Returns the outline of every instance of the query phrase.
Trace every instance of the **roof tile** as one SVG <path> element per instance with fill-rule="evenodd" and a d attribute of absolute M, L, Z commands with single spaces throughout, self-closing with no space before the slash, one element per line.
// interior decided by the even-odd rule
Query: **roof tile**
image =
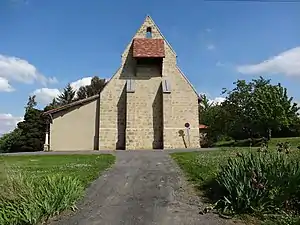
<path fill-rule="evenodd" d="M 163 39 L 159 39 L 141 38 L 135 38 L 133 41 L 133 57 L 165 57 L 164 41 Z"/>

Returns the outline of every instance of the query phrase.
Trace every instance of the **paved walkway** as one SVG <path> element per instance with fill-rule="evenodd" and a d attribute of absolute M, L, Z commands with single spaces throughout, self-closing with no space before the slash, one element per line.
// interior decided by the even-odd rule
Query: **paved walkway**
<path fill-rule="evenodd" d="M 217 215 L 209 213 L 202 215 L 198 214 L 202 205 L 190 186 L 185 181 L 178 167 L 172 160 L 167 152 L 163 151 L 143 151 L 135 152 L 129 151 L 119 152 L 115 152 L 117 159 L 116 164 L 99 178 L 88 188 L 86 197 L 79 203 L 77 211 L 64 213 L 48 223 L 52 225 L 155 225 L 196 225 L 206 224 L 210 225 L 229 224 L 233 223 L 222 219 Z"/>

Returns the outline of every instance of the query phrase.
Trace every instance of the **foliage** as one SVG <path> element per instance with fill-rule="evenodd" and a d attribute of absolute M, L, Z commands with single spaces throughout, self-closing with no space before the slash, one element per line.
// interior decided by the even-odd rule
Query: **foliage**
<path fill-rule="evenodd" d="M 0 139 L 0 152 L 15 152 L 19 150 L 18 142 L 21 136 L 21 131 L 19 128 L 15 128 L 14 130 L 10 132 L 3 135 Z"/>
<path fill-rule="evenodd" d="M 264 85 L 260 86 L 259 85 L 261 81 L 261 83 L 265 80 L 261 79 L 255 82 L 256 87 L 253 94 L 254 95 L 251 101 L 253 113 L 252 118 L 252 122 L 257 129 L 258 132 L 264 133 L 268 133 L 267 137 L 270 139 L 271 135 L 271 132 L 277 132 L 286 127 L 290 126 L 296 122 L 299 122 L 298 113 L 299 108 L 296 103 L 292 102 L 293 98 L 287 96 L 287 89 L 282 87 L 280 83 L 276 85 L 271 85 L 269 80 L 265 81 Z"/>
<path fill-rule="evenodd" d="M 0 138 L 0 152 L 11 152 L 42 151 L 45 138 L 46 124 L 46 118 L 42 114 L 43 111 L 34 108 L 36 104 L 35 100 L 35 96 L 29 96 L 28 102 L 25 108 L 25 113 L 23 121 L 18 123 L 16 129 Z"/>
<path fill-rule="evenodd" d="M 220 187 L 221 191 L 220 196 L 223 196 L 217 204 L 217 207 L 222 209 L 223 212 L 228 213 L 236 212 L 239 213 L 274 213 L 279 212 L 282 210 L 293 210 L 300 209 L 299 187 L 300 181 L 300 165 L 298 161 L 289 157 L 284 153 L 276 151 L 268 151 L 264 153 L 249 152 L 251 153 L 238 154 L 236 158 L 230 158 L 227 165 L 222 166 L 220 171 L 216 179 Z"/>
<path fill-rule="evenodd" d="M 60 106 L 59 105 L 59 104 L 56 98 L 53 98 L 52 102 L 47 105 L 44 109 L 45 112 L 49 110 L 54 109 Z"/>
<path fill-rule="evenodd" d="M 83 188 L 89 185 L 92 180 L 96 179 L 99 175 L 99 171 L 101 172 L 109 167 L 115 160 L 114 155 L 105 154 L 101 155 L 38 155 L 16 156 L 2 156 L 0 161 L 6 167 L 0 171 L 0 186 L 1 191 L 0 196 L 0 224 L 36 224 L 36 222 L 41 221 L 66 209 L 74 208 L 75 203 L 83 192 Z M 7 174 L 1 174 L 5 170 Z"/>
<path fill-rule="evenodd" d="M 258 153 L 255 146 L 249 153 L 249 147 L 245 148 L 222 148 L 219 150 L 204 151 L 180 153 L 172 153 L 171 157 L 175 160 L 186 175 L 189 181 L 193 183 L 197 189 L 197 193 L 207 198 L 212 203 L 218 202 L 218 206 L 221 210 L 225 206 L 223 201 L 217 201 L 220 200 L 225 200 L 223 196 L 228 196 L 226 189 L 217 183 L 216 179 L 221 173 L 221 168 L 228 166 L 227 159 L 243 161 L 243 157 L 250 156 L 250 152 L 256 156 L 265 155 L 264 159 L 276 158 L 277 154 L 275 146 L 279 139 L 276 139 L 269 142 L 268 154 L 272 153 L 275 155 L 266 155 L 266 153 Z M 283 188 L 279 187 L 278 191 L 274 188 L 273 196 L 277 197 L 273 199 L 279 199 L 285 197 L 285 195 L 279 195 L 284 189 L 287 190 L 290 183 L 294 183 L 296 178 L 288 179 L 289 171 L 288 167 L 292 167 L 296 171 L 296 167 L 291 166 L 300 161 L 300 152 L 296 147 L 298 142 L 295 142 L 290 144 L 292 145 L 290 154 L 281 153 L 278 157 L 279 159 L 284 158 L 286 163 L 291 161 L 292 165 L 282 162 L 281 160 L 276 162 L 279 168 L 278 168 L 269 161 L 265 167 L 269 166 L 277 170 L 273 172 L 273 178 L 272 180 L 268 173 L 268 178 L 270 181 L 270 185 L 279 182 L 283 183 Z M 278 209 L 274 209 L 273 214 L 261 215 L 256 219 L 268 220 L 268 224 L 295 224 L 293 225 L 299 224 L 299 219 L 290 211 L 288 214 L 282 211 L 278 213 Z M 292 210 L 292 206 L 300 205 L 294 201 L 286 204 L 282 201 L 281 206 L 281 210 Z M 295 199 L 300 199 L 299 187 L 291 192 L 286 194 L 292 197 L 294 192 Z M 245 175 L 242 170 L 238 173 L 240 167 L 236 167 L 236 173 L 247 178 L 248 174 Z M 227 170 L 232 176 L 237 177 L 234 171 Z M 285 185 L 284 181 L 278 180 L 282 178 L 289 181 Z M 239 187 L 243 187 L 242 182 L 245 182 L 240 178 L 241 185 Z M 250 192 L 243 192 L 244 196 Z M 265 203 L 265 207 L 267 208 L 269 203 Z M 269 182 L 266 186 L 269 190 Z M 291 185 L 289 189 L 293 189 Z M 234 201 L 238 201 L 237 197 Z M 266 174 L 264 169 L 263 174 Z M 279 141 L 283 142 L 280 138 Z M 287 168 L 286 170 L 281 168 Z M 298 180 L 298 186 L 300 183 Z M 260 210 L 256 208 L 257 211 Z"/>
<path fill-rule="evenodd" d="M 224 129 L 225 125 L 224 120 L 224 112 L 221 106 L 221 105 L 210 103 L 206 95 L 201 95 L 201 101 L 199 105 L 199 123 L 202 124 L 208 125 L 209 129 L 206 130 L 206 136 L 203 141 L 206 142 L 201 144 L 201 146 L 205 146 L 210 147 L 213 143 L 213 142 L 217 141 L 220 135 L 224 133 Z"/>
<path fill-rule="evenodd" d="M 70 103 L 74 101 L 75 100 L 75 96 L 76 92 L 69 83 L 64 89 L 61 94 L 57 97 L 56 102 L 57 100 L 58 105 L 65 105 Z"/>
<path fill-rule="evenodd" d="M 17 144 L 19 147 L 18 151 L 27 152 L 37 151 L 41 151 L 43 149 L 44 139 L 45 141 L 46 123 L 46 119 L 44 115 L 43 117 L 42 111 L 34 108 L 27 110 L 24 116 L 24 121 L 18 123 L 18 127 L 20 130 L 20 136 L 18 141 Z M 13 150 L 9 150 L 10 153 Z"/>
<path fill-rule="evenodd" d="M 236 140 L 251 138 L 258 138 L 265 137 L 269 139 L 273 136 L 275 137 L 300 136 L 300 121 L 297 104 L 293 102 L 293 98 L 288 96 L 287 89 L 280 84 L 273 85 L 270 81 L 261 77 L 248 82 L 241 80 L 234 82 L 235 87 L 231 90 L 223 89 L 223 94 L 226 94 L 226 99 L 221 105 L 214 105 L 210 104 L 205 96 L 201 98 L 201 102 L 199 107 L 200 123 L 203 123 L 211 128 L 210 133 L 214 140 L 220 140 L 220 137 L 225 136 L 229 136 Z"/>
<path fill-rule="evenodd" d="M 83 185 L 77 178 L 58 175 L 50 175 L 37 180 L 30 177 L 22 177 L 22 176 L 10 178 L 3 186 L 3 188 L 0 194 L 0 224 L 36 224 L 41 221 L 59 213 L 60 212 L 66 209 L 75 207 L 75 203 L 78 198 L 82 196 L 83 192 Z"/>
<path fill-rule="evenodd" d="M 36 99 L 35 101 L 36 96 L 34 94 L 33 96 L 29 96 L 27 104 L 25 108 L 26 113 L 29 109 L 30 109 L 34 108 L 37 104 Z"/>
<path fill-rule="evenodd" d="M 77 98 L 78 100 L 87 98 L 95 95 L 100 93 L 102 91 L 106 84 L 106 80 L 100 78 L 96 76 L 92 78 L 91 83 L 92 84 L 80 87 L 78 91 L 77 92 Z"/>

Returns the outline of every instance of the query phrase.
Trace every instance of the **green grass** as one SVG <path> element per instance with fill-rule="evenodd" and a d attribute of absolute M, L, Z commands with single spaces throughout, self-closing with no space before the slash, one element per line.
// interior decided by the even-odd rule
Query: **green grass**
<path fill-rule="evenodd" d="M 233 141 L 235 140 L 225 141 L 221 141 L 217 142 L 212 146 L 217 147 L 249 147 L 250 145 L 250 143 L 248 139 L 243 139 L 245 140 L 239 140 Z M 272 138 L 269 142 L 269 146 L 272 147 L 276 147 L 276 144 L 280 142 L 286 142 L 286 141 L 290 142 L 291 146 L 298 147 L 296 146 L 300 146 L 300 137 L 290 137 L 286 138 Z M 254 141 L 254 145 L 252 146 L 260 146 L 262 141 L 262 139 L 255 139 Z"/>
<path fill-rule="evenodd" d="M 47 155 L 5 156 L 0 156 L 0 182 L 5 179 L 6 174 L 16 174 L 21 173 L 27 176 L 37 176 L 39 177 L 47 175 L 60 174 L 68 176 L 72 176 L 76 177 L 86 186 L 93 180 L 98 177 L 100 172 L 104 170 L 113 164 L 115 160 L 115 156 L 107 154 L 101 155 Z"/>
<path fill-rule="evenodd" d="M 277 143 L 282 142 L 286 142 L 286 141 L 290 143 L 292 147 L 296 148 L 296 147 L 300 146 L 300 137 L 291 137 L 287 138 L 272 138 L 269 143 L 269 146 L 273 146 L 275 147 Z"/>
<path fill-rule="evenodd" d="M 183 171 L 188 179 L 195 187 L 199 195 L 206 198 L 210 203 L 215 203 L 220 197 L 216 188 L 216 180 L 217 176 L 221 169 L 220 167 L 227 164 L 229 158 L 236 158 L 238 152 L 243 153 L 252 151 L 256 152 L 258 148 L 252 147 L 251 149 L 248 147 L 232 147 L 230 148 L 220 148 L 220 150 L 206 151 L 197 152 L 177 153 L 172 153 L 171 156 L 177 163 Z M 296 141 L 291 143 L 292 151 L 289 155 L 291 158 L 300 160 L 300 151 L 295 147 L 298 142 Z M 275 146 L 278 140 L 277 138 L 276 140 L 272 140 L 272 146 Z M 276 147 L 270 147 L 269 150 L 272 151 L 276 151 Z M 254 221 L 258 220 L 254 218 Z M 286 222 L 281 224 L 287 224 Z"/>
<path fill-rule="evenodd" d="M 209 151 L 194 152 L 180 153 L 172 153 L 171 156 L 178 164 L 182 170 L 183 170 L 187 177 L 187 179 L 195 184 L 199 190 L 203 190 L 203 186 L 210 182 L 216 175 L 221 165 L 226 164 L 229 157 L 236 157 L 236 149 L 232 148 L 223 148 L 219 150 Z M 247 149 L 242 149 L 243 152 Z"/>
<path fill-rule="evenodd" d="M 38 224 L 59 213 L 67 209 L 76 209 L 75 205 L 79 198 L 83 197 L 84 189 L 106 169 L 114 163 L 115 159 L 113 155 L 104 154 L 102 155 L 51 155 L 29 156 L 0 156 L 0 225 L 21 225 Z"/>
<path fill-rule="evenodd" d="M 226 148 L 224 147 L 219 150 L 207 151 L 194 152 L 178 153 L 172 153 L 171 156 L 174 159 L 185 174 L 188 180 L 195 184 L 198 189 L 203 191 L 206 187 L 206 185 L 214 179 L 219 171 L 221 166 L 227 164 L 228 159 L 232 157 L 236 157 L 238 151 L 239 152 L 255 151 L 258 149 L 254 147 L 250 149 L 249 147 L 236 147 Z M 291 157 L 300 158 L 300 150 L 294 149 L 292 153 L 291 152 Z M 275 148 L 271 146 L 270 150 L 275 150 Z"/>

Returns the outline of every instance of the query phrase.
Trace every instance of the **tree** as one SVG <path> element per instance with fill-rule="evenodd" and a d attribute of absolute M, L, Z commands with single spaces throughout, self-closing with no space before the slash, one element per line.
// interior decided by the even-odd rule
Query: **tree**
<path fill-rule="evenodd" d="M 238 80 L 232 84 L 237 86 L 231 90 L 223 89 L 223 94 L 227 94 L 226 100 L 222 104 L 224 110 L 226 114 L 226 124 L 227 122 L 226 131 L 227 134 L 235 139 L 243 139 L 252 136 L 251 123 L 251 118 L 249 118 L 249 111 L 251 108 L 251 100 L 253 89 L 253 83 L 248 83 L 244 80 Z"/>
<path fill-rule="evenodd" d="M 33 108 L 37 105 L 37 102 L 35 100 L 36 96 L 34 94 L 33 96 L 29 96 L 27 104 L 25 108 L 25 112 L 26 111 Z"/>
<path fill-rule="evenodd" d="M 71 88 L 70 82 L 64 89 L 62 93 L 58 96 L 56 100 L 58 104 L 59 105 L 63 105 L 68 104 L 74 101 L 74 99 L 76 92 L 72 87 Z"/>
<path fill-rule="evenodd" d="M 253 109 L 252 114 L 254 126 L 269 139 L 271 138 L 273 132 L 279 132 L 285 128 L 289 128 L 290 127 L 297 122 L 299 114 L 298 111 L 300 109 L 297 104 L 292 102 L 293 101 L 293 97 L 288 97 L 286 88 L 282 87 L 280 83 L 276 85 L 271 85 L 269 81 L 264 83 L 264 85 L 260 86 L 254 90 L 252 101 Z M 256 86 L 262 81 L 260 80 L 255 80 Z"/>
<path fill-rule="evenodd" d="M 218 140 L 220 136 L 225 135 L 224 131 L 225 123 L 225 115 L 223 111 L 222 105 L 216 104 L 209 102 L 209 99 L 205 96 L 207 95 L 201 95 L 201 101 L 199 105 L 199 123 L 207 125 L 209 127 L 207 133 L 207 140 L 210 144 Z"/>
<path fill-rule="evenodd" d="M 91 83 L 92 84 L 80 87 L 78 91 L 77 92 L 77 99 L 82 99 L 90 97 L 100 93 L 102 91 L 106 84 L 106 80 L 100 78 L 96 76 L 92 78 Z"/>
<path fill-rule="evenodd" d="M 209 100 L 205 94 L 201 94 L 200 97 L 201 100 L 199 106 L 199 110 L 202 112 L 208 110 L 211 106 L 212 108 L 213 103 L 210 103 Z"/>
<path fill-rule="evenodd" d="M 43 117 L 42 111 L 34 108 L 30 108 L 32 109 L 28 109 L 24 116 L 24 121 L 18 123 L 17 127 L 21 130 L 20 135 L 17 146 L 21 146 L 20 147 L 19 151 L 26 152 L 39 151 L 43 150 L 43 146 L 45 138 L 46 126 L 46 119 L 44 115 Z"/>
<path fill-rule="evenodd" d="M 288 97 L 286 88 L 283 88 L 280 84 L 274 85 L 271 84 L 271 80 L 267 80 L 262 77 L 255 79 L 248 83 L 244 80 L 239 80 L 233 84 L 237 86 L 229 91 L 225 89 L 224 91 L 227 95 L 225 102 L 222 104 L 223 108 L 227 115 L 227 133 L 236 139 L 241 139 L 249 137 L 262 136 L 270 138 L 272 131 L 279 132 L 283 131 L 283 128 L 287 129 L 291 129 L 292 125 L 298 120 L 298 114 L 297 112 L 299 109 L 296 104 L 292 103 L 293 98 Z"/>
<path fill-rule="evenodd" d="M 0 152 L 6 153 L 9 152 L 18 152 L 20 148 L 20 146 L 18 145 L 20 137 L 21 137 L 21 131 L 19 128 L 15 128 L 14 130 L 10 132 L 3 135 L 0 139 Z"/>
<path fill-rule="evenodd" d="M 56 98 L 53 98 L 52 102 L 50 103 L 46 106 L 45 105 L 44 112 L 45 112 L 49 110 L 54 109 L 58 107 L 59 107 L 59 103 L 57 102 Z"/>
<path fill-rule="evenodd" d="M 77 98 L 78 100 L 87 98 L 88 97 L 87 84 L 86 86 L 82 86 L 78 89 L 77 94 Z"/>

